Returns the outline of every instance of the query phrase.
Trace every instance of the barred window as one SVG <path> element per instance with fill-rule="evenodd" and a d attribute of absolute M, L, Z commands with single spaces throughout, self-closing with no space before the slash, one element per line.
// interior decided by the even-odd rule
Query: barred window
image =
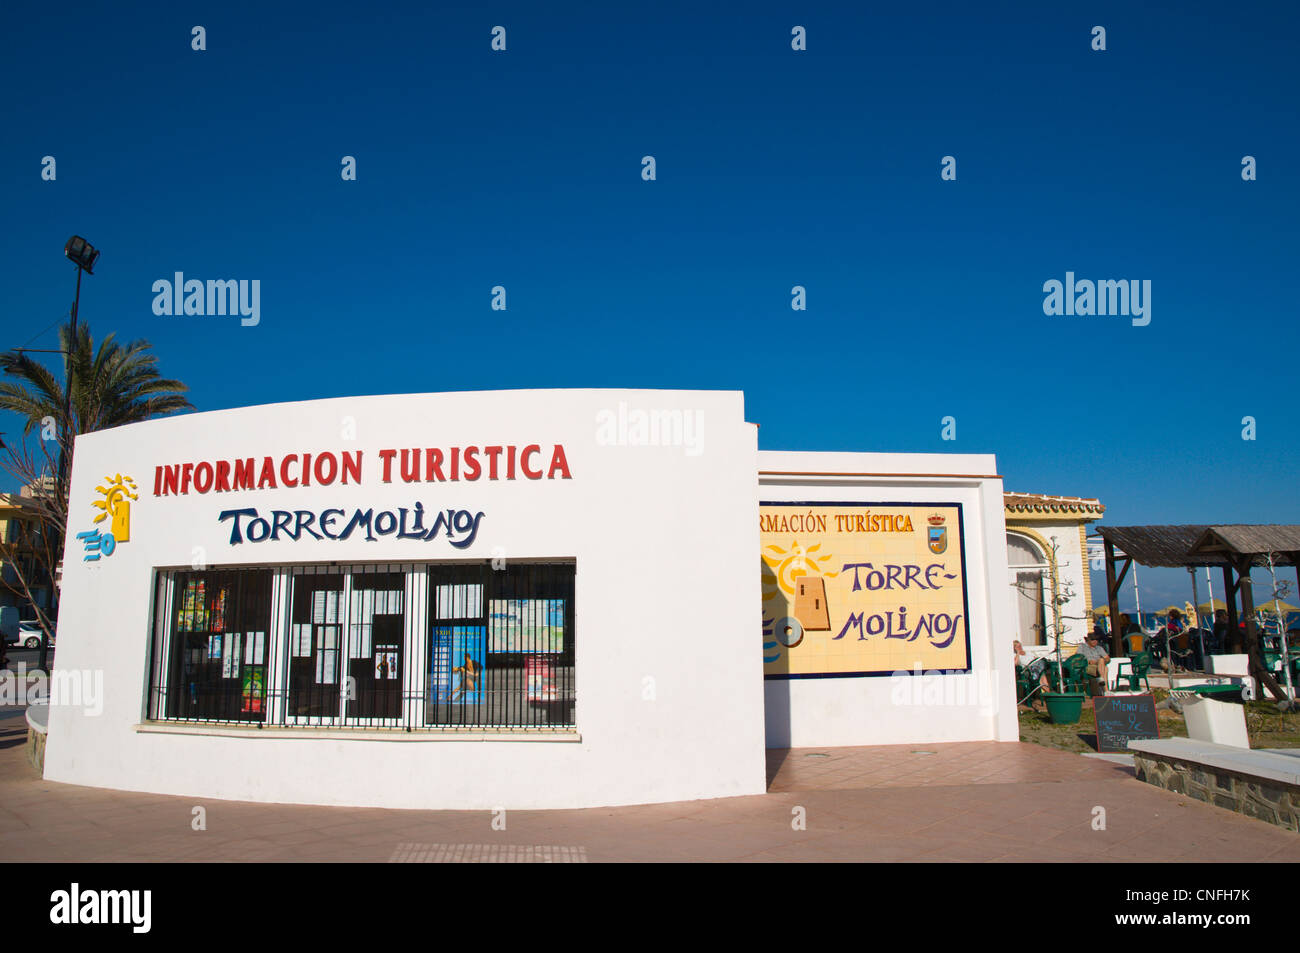
<path fill-rule="evenodd" d="M 332 720 L 339 715 L 341 696 L 344 576 L 338 573 L 293 576 L 290 631 L 288 715 L 319 724 L 324 719 Z"/>
<path fill-rule="evenodd" d="M 169 676 L 155 701 L 156 709 L 171 718 L 206 720 L 261 722 L 265 716 L 269 639 L 271 635 L 271 594 L 272 574 L 271 570 L 176 572 L 164 628 L 169 649 L 165 660 Z"/>
<path fill-rule="evenodd" d="M 349 667 L 354 705 L 350 714 L 358 719 L 375 720 L 398 719 L 402 713 L 405 643 L 405 574 L 378 572 L 352 575 L 349 620 Z"/>
<path fill-rule="evenodd" d="M 427 720 L 430 725 L 536 727 L 572 726 L 574 722 L 574 635 L 573 614 L 574 566 L 568 565 L 518 564 L 508 568 L 435 566 L 430 569 L 430 615 Z"/>
<path fill-rule="evenodd" d="M 575 567 L 574 563 L 521 563 L 499 571 L 479 562 L 429 565 L 301 566 L 159 572 L 147 716 L 154 719 L 361 728 L 559 728 L 575 726 Z"/>

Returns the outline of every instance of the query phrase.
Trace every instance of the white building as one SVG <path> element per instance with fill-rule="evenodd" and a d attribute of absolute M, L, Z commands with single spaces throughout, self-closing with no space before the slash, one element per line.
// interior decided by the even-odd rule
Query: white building
<path fill-rule="evenodd" d="M 1007 551 L 1015 619 L 1014 635 L 1031 655 L 1045 654 L 1055 648 L 1052 637 L 1053 593 L 1056 597 L 1063 650 L 1072 654 L 1091 627 L 1091 584 L 1087 555 L 1086 526 L 1103 517 L 1105 509 L 1098 499 L 1009 492 L 1005 494 Z M 1006 651 L 1012 651 L 1008 641 Z"/>
<path fill-rule="evenodd" d="M 155 420 L 77 438 L 59 630 L 59 672 L 84 674 L 81 697 L 54 698 L 45 764 L 47 780 L 199 797 L 414 808 L 576 807 L 753 794 L 765 790 L 765 746 L 1017 739 L 1012 676 L 998 637 L 1011 627 L 1001 483 L 992 456 L 760 453 L 739 392 L 549 390 L 346 398 L 265 406 Z M 810 552 L 809 564 L 785 559 L 778 579 L 759 547 Z"/>

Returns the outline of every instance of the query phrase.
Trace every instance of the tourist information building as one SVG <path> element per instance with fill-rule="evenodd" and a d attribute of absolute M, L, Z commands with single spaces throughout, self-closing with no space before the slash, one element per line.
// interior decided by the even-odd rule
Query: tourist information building
<path fill-rule="evenodd" d="M 58 698 L 51 711 L 44 777 L 70 783 L 198 797 L 410 808 L 563 808 L 763 793 L 766 747 L 1018 739 L 1011 675 L 998 633 L 1012 632 L 1001 481 L 991 455 L 760 452 L 738 391 L 546 390 L 343 398 L 185 415 L 84 435 L 76 444 L 59 626 L 59 671 L 102 673 L 104 696 L 96 707 Z"/>

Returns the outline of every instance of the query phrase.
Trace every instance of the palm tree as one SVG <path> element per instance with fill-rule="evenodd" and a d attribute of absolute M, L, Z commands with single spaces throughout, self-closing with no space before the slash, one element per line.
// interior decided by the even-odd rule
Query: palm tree
<path fill-rule="evenodd" d="M 68 324 L 60 328 L 61 349 L 65 356 L 65 371 L 62 382 L 47 368 L 22 352 L 10 352 L 0 355 L 0 369 L 18 381 L 0 381 L 0 410 L 9 410 L 25 418 L 24 436 L 53 419 L 61 448 L 70 456 L 74 436 L 194 408 L 183 395 L 188 389 L 180 381 L 160 378 L 149 342 L 143 340 L 120 346 L 111 333 L 95 348 L 89 327 L 83 323 L 73 332 Z M 65 388 L 71 380 L 71 400 Z"/>
<path fill-rule="evenodd" d="M 51 580 L 55 577 L 67 527 L 69 481 L 74 439 L 80 435 L 194 408 L 184 396 L 188 388 L 179 381 L 160 377 L 150 343 L 142 340 L 121 345 L 110 332 L 96 347 L 89 328 L 84 322 L 74 329 L 70 324 L 59 328 L 64 365 L 62 378 L 20 350 L 0 354 L 0 369 L 11 379 L 0 380 L 0 411 L 11 411 L 24 419 L 23 438 L 40 429 L 39 455 L 25 442 L 17 446 L 4 446 L 0 465 L 24 484 L 40 488 L 28 503 L 35 515 L 32 537 L 40 539 L 45 556 L 43 568 Z M 58 448 L 57 464 L 49 453 L 51 442 Z M 38 608 L 38 616 L 47 632 L 51 629 Z M 0 559 L 12 559 L 13 554 L 0 552 Z M 41 666 L 46 665 L 43 646 Z"/>

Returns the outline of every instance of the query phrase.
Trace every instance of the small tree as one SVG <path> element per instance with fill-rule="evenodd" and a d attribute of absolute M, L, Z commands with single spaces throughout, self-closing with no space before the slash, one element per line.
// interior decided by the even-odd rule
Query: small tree
<path fill-rule="evenodd" d="M 43 442 L 35 452 L 27 443 L 11 444 L 0 440 L 0 469 L 25 489 L 22 494 L 4 494 L 5 501 L 14 507 L 8 522 L 9 530 L 4 539 L 0 539 L 0 560 L 14 578 L 0 578 L 0 588 L 34 606 L 37 622 L 45 634 L 52 633 L 57 569 L 61 557 L 62 529 L 66 519 L 66 501 L 61 502 L 53 491 L 54 482 L 51 475 L 56 465 L 49 455 L 50 447 Z M 44 606 L 38 596 L 44 590 L 50 597 Z"/>
<path fill-rule="evenodd" d="M 1058 685 L 1064 687 L 1062 652 L 1062 637 L 1069 621 L 1087 621 L 1087 614 L 1079 616 L 1065 614 L 1064 608 L 1073 602 L 1077 594 L 1069 583 L 1062 583 L 1059 578 L 1059 562 L 1058 558 L 1059 546 L 1054 539 L 1051 544 L 1052 556 L 1050 569 L 1051 581 L 1053 621 L 1048 624 L 1048 629 L 1054 640 Z"/>
<path fill-rule="evenodd" d="M 1062 637 L 1070 621 L 1087 621 L 1087 616 L 1066 615 L 1065 608 L 1073 602 L 1077 594 L 1069 583 L 1064 583 L 1060 580 L 1059 569 L 1059 545 L 1055 539 L 1050 542 L 1051 555 L 1049 565 L 1049 575 L 1050 595 L 1047 601 L 1051 611 L 1044 614 L 1045 635 L 1051 639 L 1054 646 L 1055 663 L 1057 674 L 1057 685 L 1063 685 Z M 1029 595 L 1017 582 L 1017 588 Z"/>

